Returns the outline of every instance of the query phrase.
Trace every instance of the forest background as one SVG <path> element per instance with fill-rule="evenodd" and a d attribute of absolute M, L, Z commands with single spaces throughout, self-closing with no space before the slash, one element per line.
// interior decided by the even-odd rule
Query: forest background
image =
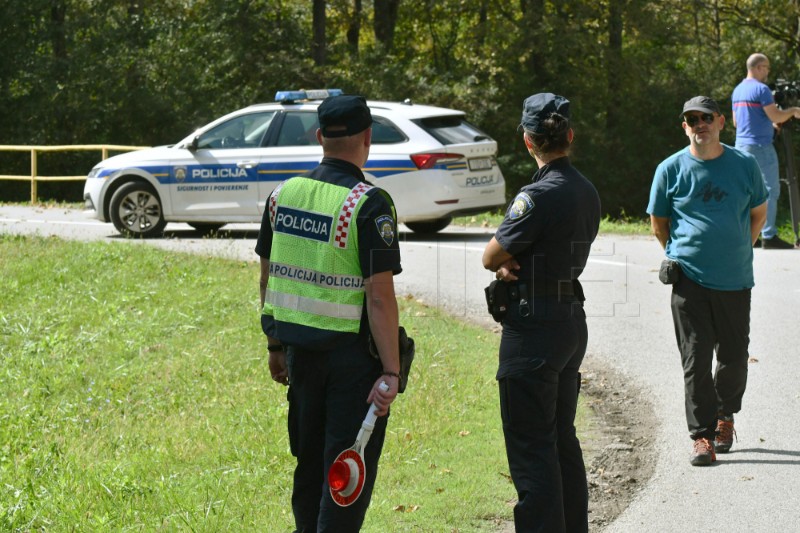
<path fill-rule="evenodd" d="M 5 0 L 0 3 L 0 144 L 33 145 L 108 143 L 138 145 L 170 144 L 223 114 L 253 103 L 273 101 L 276 90 L 335 87 L 376 100 L 403 100 L 464 110 L 470 120 L 499 142 L 499 160 L 511 195 L 529 179 L 535 167 L 516 131 L 524 98 L 536 92 L 554 92 L 570 98 L 576 141 L 572 161 L 598 186 L 606 215 L 643 217 L 653 173 L 658 162 L 687 143 L 678 118 L 684 100 L 701 93 L 718 99 L 728 119 L 722 142 L 733 143 L 734 133 L 730 119 L 730 93 L 746 74 L 745 59 L 755 51 L 766 53 L 773 64 L 769 83 L 781 78 L 792 81 L 800 79 L 800 0 L 518 0 L 514 1 L 468 0 Z M 99 160 L 96 154 L 57 154 L 40 161 L 40 175 L 81 175 Z M 39 186 L 42 198 L 80 202 L 83 183 L 51 182 Z M 0 174 L 26 174 L 30 164 L 27 154 L 1 154 Z M 20 201 L 29 198 L 29 183 L 4 181 L 0 187 L 0 201 Z"/>

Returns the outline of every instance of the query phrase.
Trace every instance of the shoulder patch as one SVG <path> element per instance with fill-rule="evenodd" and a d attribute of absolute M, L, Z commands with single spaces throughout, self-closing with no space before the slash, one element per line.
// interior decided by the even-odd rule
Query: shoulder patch
<path fill-rule="evenodd" d="M 378 233 L 387 246 L 391 246 L 394 240 L 395 232 L 395 226 L 393 217 L 389 215 L 380 215 L 375 221 Z"/>
<path fill-rule="evenodd" d="M 529 195 L 524 192 L 520 192 L 515 198 L 509 209 L 508 214 L 510 220 L 516 220 L 520 219 L 529 213 L 534 208 L 535 204 Z"/>

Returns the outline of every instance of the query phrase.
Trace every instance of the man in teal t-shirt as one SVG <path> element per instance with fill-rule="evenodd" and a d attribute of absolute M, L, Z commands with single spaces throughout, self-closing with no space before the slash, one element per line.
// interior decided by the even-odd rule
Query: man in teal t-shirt
<path fill-rule="evenodd" d="M 731 448 L 733 436 L 733 414 L 739 412 L 746 385 L 749 337 L 750 293 L 754 284 L 752 247 L 766 220 L 768 194 L 758 164 L 752 156 L 721 143 L 718 138 L 726 120 L 715 101 L 705 96 L 697 96 L 684 103 L 682 127 L 690 141 L 689 146 L 664 160 L 656 169 L 647 210 L 655 235 L 671 260 L 677 262 L 682 273 L 674 284 L 671 299 L 672 315 L 684 370 L 686 415 L 690 435 L 694 442 L 691 463 L 696 466 L 709 465 L 717 458 L 715 452 L 725 453 Z M 716 372 L 711 372 L 715 349 L 717 362 Z"/>

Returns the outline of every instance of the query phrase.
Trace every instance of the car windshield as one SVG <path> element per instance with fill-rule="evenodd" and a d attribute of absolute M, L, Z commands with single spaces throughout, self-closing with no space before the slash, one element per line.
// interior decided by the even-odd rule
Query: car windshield
<path fill-rule="evenodd" d="M 465 120 L 463 116 L 456 115 L 451 116 L 429 117 L 412 121 L 419 126 L 429 134 L 444 145 L 459 144 L 486 141 L 491 141 L 490 137 L 476 127 Z"/>
<path fill-rule="evenodd" d="M 262 140 L 275 115 L 274 111 L 253 113 L 235 117 L 201 134 L 196 141 L 198 149 L 223 148 L 241 148 L 261 146 Z"/>

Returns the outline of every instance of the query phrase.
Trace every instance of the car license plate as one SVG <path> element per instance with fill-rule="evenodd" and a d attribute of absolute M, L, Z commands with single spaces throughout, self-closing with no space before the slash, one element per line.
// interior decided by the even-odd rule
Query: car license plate
<path fill-rule="evenodd" d="M 491 158 L 487 157 L 479 158 L 468 159 L 469 167 L 471 171 L 492 169 L 492 162 Z"/>

